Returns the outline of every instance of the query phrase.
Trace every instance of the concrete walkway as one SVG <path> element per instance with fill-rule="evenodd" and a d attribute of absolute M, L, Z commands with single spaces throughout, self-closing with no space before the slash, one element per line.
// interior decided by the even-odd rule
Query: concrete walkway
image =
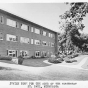
<path fill-rule="evenodd" d="M 44 61 L 45 63 L 54 65 L 66 67 L 71 68 L 75 68 L 79 69 L 88 70 L 88 69 L 85 69 L 81 67 L 84 63 L 85 65 L 86 60 L 87 62 L 88 57 L 86 57 L 82 59 L 80 63 L 76 65 L 73 65 L 69 64 L 71 65 L 66 64 L 62 65 L 64 64 L 56 64 L 50 63 L 46 60 Z M 67 62 L 62 62 L 65 63 Z"/>

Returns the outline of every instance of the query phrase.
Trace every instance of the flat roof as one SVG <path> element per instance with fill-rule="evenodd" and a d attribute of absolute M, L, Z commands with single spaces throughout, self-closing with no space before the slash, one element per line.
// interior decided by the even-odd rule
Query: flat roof
<path fill-rule="evenodd" d="M 35 23 L 23 18 L 13 14 L 4 10 L 0 9 L 0 12 L 10 16 L 12 16 L 23 21 L 24 21 L 33 25 L 35 25 L 44 29 L 46 29 L 55 33 L 59 33 L 58 32 L 51 30 L 47 28 Z"/>

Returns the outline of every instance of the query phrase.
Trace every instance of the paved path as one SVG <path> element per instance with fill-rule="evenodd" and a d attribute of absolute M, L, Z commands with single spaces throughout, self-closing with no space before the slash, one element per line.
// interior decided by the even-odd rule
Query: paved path
<path fill-rule="evenodd" d="M 79 64 L 75 65 L 71 65 L 65 64 L 66 65 L 61 64 L 57 64 L 49 63 L 46 59 L 44 62 L 48 64 L 56 65 L 66 67 L 70 68 L 74 68 L 81 69 L 88 70 L 88 69 L 85 69 L 81 67 L 84 63 L 85 65 L 86 60 L 87 62 L 88 57 L 84 57 L 86 58 L 83 58 Z M 65 63 L 67 62 L 62 62 Z"/>

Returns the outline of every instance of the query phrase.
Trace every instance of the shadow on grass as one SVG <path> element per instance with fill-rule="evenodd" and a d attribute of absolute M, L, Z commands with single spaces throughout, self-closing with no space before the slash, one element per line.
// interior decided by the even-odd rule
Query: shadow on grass
<path fill-rule="evenodd" d="M 0 67 L 0 70 L 13 70 L 13 69 L 5 67 Z"/>

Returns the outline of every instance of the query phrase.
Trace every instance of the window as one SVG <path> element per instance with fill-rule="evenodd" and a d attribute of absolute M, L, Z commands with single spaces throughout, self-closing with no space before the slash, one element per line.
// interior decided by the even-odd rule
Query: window
<path fill-rule="evenodd" d="M 45 41 L 43 41 L 42 44 L 43 46 L 47 46 L 47 42 Z"/>
<path fill-rule="evenodd" d="M 53 34 L 52 33 L 50 37 L 53 38 Z"/>
<path fill-rule="evenodd" d="M 19 28 L 19 24 L 20 23 L 16 22 L 16 28 Z"/>
<path fill-rule="evenodd" d="M 0 31 L 0 40 L 3 40 L 3 35 Z"/>
<path fill-rule="evenodd" d="M 40 57 L 41 55 L 40 51 L 35 51 L 35 57 Z"/>
<path fill-rule="evenodd" d="M 42 54 L 43 57 L 46 57 L 47 56 L 47 52 L 45 51 L 43 51 Z"/>
<path fill-rule="evenodd" d="M 33 44 L 33 39 L 31 39 L 31 44 Z"/>
<path fill-rule="evenodd" d="M 9 34 L 7 34 L 6 39 L 8 41 L 17 42 L 18 38 L 17 36 Z"/>
<path fill-rule="evenodd" d="M 20 37 L 20 41 L 21 43 L 25 43 L 29 44 L 30 42 L 29 38 L 24 37 Z"/>
<path fill-rule="evenodd" d="M 32 26 L 31 28 L 31 32 L 34 32 L 34 28 Z"/>
<path fill-rule="evenodd" d="M 40 40 L 35 40 L 35 45 L 40 45 Z"/>
<path fill-rule="evenodd" d="M 43 32 L 43 36 L 46 36 L 46 32 L 44 30 Z"/>
<path fill-rule="evenodd" d="M 16 27 L 16 21 L 10 20 L 12 19 L 7 19 L 7 25 L 14 27 Z"/>
<path fill-rule="evenodd" d="M 35 27 L 35 32 L 36 34 L 40 34 L 40 30 L 36 28 Z"/>
<path fill-rule="evenodd" d="M 0 16 L 0 23 L 4 24 L 4 17 L 2 16 Z"/>
<path fill-rule="evenodd" d="M 20 50 L 20 55 L 24 56 L 28 56 L 28 51 L 26 50 Z"/>
<path fill-rule="evenodd" d="M 51 37 L 51 34 L 49 32 L 49 37 Z"/>
<path fill-rule="evenodd" d="M 15 50 L 7 50 L 7 55 L 13 57 L 17 57 L 17 51 Z"/>
<path fill-rule="evenodd" d="M 24 31 L 28 31 L 28 26 L 24 24 L 21 24 L 21 29 L 26 30 Z"/>
<path fill-rule="evenodd" d="M 54 47 L 54 43 L 51 43 L 51 47 Z"/>

